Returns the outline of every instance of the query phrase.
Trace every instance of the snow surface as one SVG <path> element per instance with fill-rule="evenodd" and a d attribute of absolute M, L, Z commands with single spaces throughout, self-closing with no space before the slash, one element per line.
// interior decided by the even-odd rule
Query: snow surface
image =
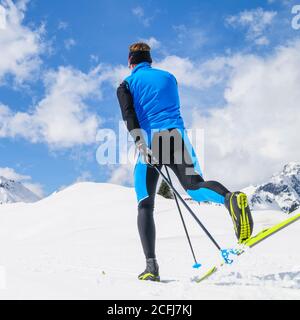
<path fill-rule="evenodd" d="M 157 253 L 160 265 L 162 283 L 153 283 L 137 281 L 137 276 L 144 268 L 144 260 L 136 225 L 136 202 L 134 190 L 114 185 L 90 183 L 79 183 L 34 204 L 17 203 L 0 206 L 0 265 L 6 269 L 6 289 L 0 289 L 0 299 L 190 299 L 300 299 L 300 253 L 299 249 L 300 221 L 294 224 L 260 244 L 238 259 L 234 265 L 225 268 L 205 282 L 198 284 L 190 280 L 200 274 L 219 261 L 219 254 L 204 234 L 185 211 L 186 220 L 199 261 L 204 265 L 200 270 L 192 269 L 193 262 L 176 207 L 175 202 L 158 197 L 156 205 L 157 238 Z M 235 238 L 231 221 L 227 212 L 223 207 L 190 203 L 202 221 L 225 249 L 234 246 Z M 254 211 L 255 233 L 287 218 L 287 214 L 277 211 Z"/>

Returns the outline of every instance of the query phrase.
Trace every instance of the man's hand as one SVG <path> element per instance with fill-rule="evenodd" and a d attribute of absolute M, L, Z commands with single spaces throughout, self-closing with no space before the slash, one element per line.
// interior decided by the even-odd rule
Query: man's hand
<path fill-rule="evenodd" d="M 153 156 L 151 149 L 149 149 L 147 145 L 143 142 L 140 142 L 140 141 L 136 143 L 136 146 L 143 160 L 143 162 L 147 164 L 148 165 L 153 166 L 157 164 L 159 164 Z"/>

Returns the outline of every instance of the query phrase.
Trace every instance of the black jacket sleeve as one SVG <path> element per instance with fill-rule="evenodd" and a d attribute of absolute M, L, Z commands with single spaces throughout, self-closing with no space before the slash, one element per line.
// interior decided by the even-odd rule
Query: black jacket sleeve
<path fill-rule="evenodd" d="M 128 84 L 124 81 L 118 88 L 117 91 L 117 95 L 121 109 L 122 117 L 126 124 L 129 132 L 132 136 L 135 142 L 135 143 L 139 141 L 143 138 L 140 125 L 135 111 L 134 105 L 133 98 L 128 88 Z"/>

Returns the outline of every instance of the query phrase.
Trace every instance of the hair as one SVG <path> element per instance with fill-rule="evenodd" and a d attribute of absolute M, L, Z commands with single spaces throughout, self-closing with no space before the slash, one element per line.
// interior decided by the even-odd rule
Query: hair
<path fill-rule="evenodd" d="M 129 49 L 130 52 L 143 51 L 149 52 L 151 51 L 151 47 L 147 44 L 142 42 L 137 42 L 139 43 L 135 43 L 130 46 Z"/>

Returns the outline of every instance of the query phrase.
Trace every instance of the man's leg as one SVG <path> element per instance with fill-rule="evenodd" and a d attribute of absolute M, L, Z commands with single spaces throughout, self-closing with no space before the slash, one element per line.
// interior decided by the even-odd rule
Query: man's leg
<path fill-rule="evenodd" d="M 146 259 L 146 269 L 139 277 L 140 280 L 146 280 L 159 281 L 159 268 L 156 259 L 155 248 L 156 234 L 154 218 L 154 204 L 157 184 L 159 176 L 155 169 L 148 166 L 139 159 L 135 169 L 135 188 L 138 200 L 138 228 L 143 249 Z"/>
<path fill-rule="evenodd" d="M 203 202 L 207 201 L 216 203 L 221 204 L 225 204 L 225 196 L 231 192 L 228 189 L 220 183 L 216 181 L 205 181 L 196 171 L 192 174 L 185 174 L 185 169 L 188 168 L 184 165 L 171 165 L 170 167 L 175 173 L 186 192 L 190 195 L 192 199 L 198 202 Z"/>
<path fill-rule="evenodd" d="M 215 181 L 205 181 L 203 178 L 199 163 L 193 148 L 187 136 L 182 131 L 176 130 L 182 139 L 181 144 L 175 143 L 170 147 L 174 156 L 169 166 L 175 173 L 183 187 L 193 200 L 200 202 L 207 201 L 225 205 L 229 212 L 233 222 L 236 235 L 239 241 L 243 241 L 247 239 L 251 236 L 253 229 L 253 221 L 246 195 L 244 193 L 238 192 L 231 193 L 227 188 L 220 183 Z"/>
<path fill-rule="evenodd" d="M 153 141 L 153 146 L 156 151 L 154 154 L 159 156 L 159 162 L 168 165 L 174 172 L 184 188 L 191 197 L 198 202 L 209 201 L 224 204 L 225 202 L 225 197 L 230 191 L 217 181 L 204 181 L 199 163 L 193 148 L 184 130 L 174 129 L 166 130 L 155 135 Z"/>

